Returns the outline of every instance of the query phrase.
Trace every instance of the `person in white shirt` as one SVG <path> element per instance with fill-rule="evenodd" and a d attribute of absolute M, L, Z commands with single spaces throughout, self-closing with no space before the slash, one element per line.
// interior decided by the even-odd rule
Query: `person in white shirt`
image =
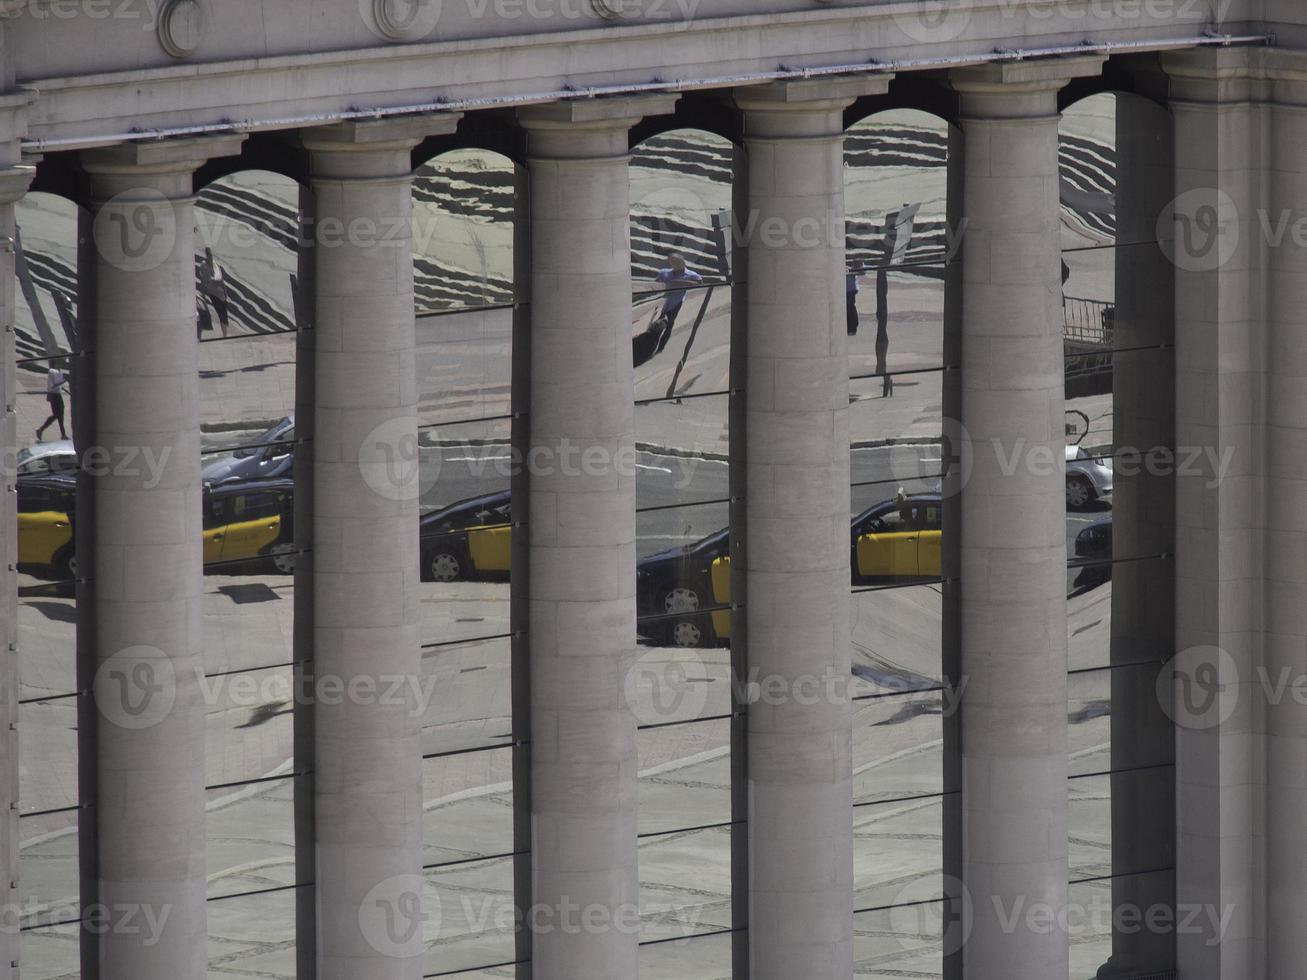
<path fill-rule="evenodd" d="M 63 391 L 68 385 L 66 373 L 54 364 L 58 362 L 53 362 L 47 373 L 46 394 L 51 413 L 49 417 L 36 431 L 37 441 L 41 441 L 45 430 L 51 425 L 57 422 L 62 440 L 68 439 L 65 423 L 65 404 L 63 398 Z"/>

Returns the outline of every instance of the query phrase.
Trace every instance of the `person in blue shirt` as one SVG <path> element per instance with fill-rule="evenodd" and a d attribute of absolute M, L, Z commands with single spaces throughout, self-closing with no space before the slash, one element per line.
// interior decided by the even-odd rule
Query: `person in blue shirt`
<path fill-rule="evenodd" d="M 688 285 L 702 283 L 701 274 L 687 268 L 684 256 L 679 253 L 673 253 L 668 256 L 668 267 L 661 269 L 656 275 L 656 280 L 668 288 L 660 316 L 667 321 L 668 333 L 683 305 Z"/>
<path fill-rule="evenodd" d="M 679 253 L 673 253 L 668 256 L 668 266 L 657 273 L 654 279 L 665 286 L 665 297 L 660 312 L 647 329 L 633 339 L 633 364 L 638 367 L 666 348 L 675 321 L 683 305 L 688 287 L 702 282 L 702 276 L 687 267 L 684 256 Z"/>

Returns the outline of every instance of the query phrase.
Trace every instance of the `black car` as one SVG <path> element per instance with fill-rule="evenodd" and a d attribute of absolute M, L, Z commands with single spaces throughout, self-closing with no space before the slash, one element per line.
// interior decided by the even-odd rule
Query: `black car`
<path fill-rule="evenodd" d="M 645 557 L 636 563 L 638 632 L 650 639 L 681 647 L 711 646 L 717 642 L 710 613 L 701 611 L 723 604 L 714 601 L 710 574 L 714 561 L 729 555 L 729 531 L 723 529 L 691 544 L 662 551 Z"/>
<path fill-rule="evenodd" d="M 1083 566 L 1074 583 L 1077 589 L 1091 588 L 1111 580 L 1111 561 L 1113 554 L 1113 522 L 1110 514 L 1086 526 L 1077 534 L 1074 545 L 1075 564 Z"/>
<path fill-rule="evenodd" d="M 448 582 L 482 577 L 486 578 L 506 576 L 509 570 L 509 531 L 512 523 L 510 490 L 463 499 L 423 516 L 420 521 L 421 578 L 425 581 Z M 468 531 L 477 528 L 475 543 Z"/>

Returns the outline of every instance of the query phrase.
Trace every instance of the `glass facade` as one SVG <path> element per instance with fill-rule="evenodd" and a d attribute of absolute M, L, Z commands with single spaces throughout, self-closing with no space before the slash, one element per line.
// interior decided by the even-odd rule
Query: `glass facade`
<path fill-rule="evenodd" d="M 960 936 L 944 901 L 959 895 L 959 723 L 967 687 L 959 669 L 955 426 L 960 412 L 958 225 L 949 197 L 950 125 L 917 110 L 888 110 L 851 126 L 845 148 L 848 330 L 855 976 L 953 976 Z M 639 143 L 631 158 L 632 358 L 635 368 L 637 662 L 624 693 L 637 718 L 641 976 L 725 978 L 746 937 L 742 872 L 749 810 L 740 767 L 749 675 L 731 569 L 742 545 L 732 447 L 745 394 L 731 343 L 743 326 L 744 273 L 732 190 L 740 155 L 728 139 L 697 130 L 670 130 Z M 1174 904 L 1174 742 L 1155 679 L 1172 646 L 1174 519 L 1174 326 L 1142 153 L 1118 152 L 1128 134 L 1168 132 L 1164 111 L 1130 97 L 1093 96 L 1065 113 L 1061 150 L 1067 462 L 1067 568 L 1070 881 L 1072 908 L 1089 910 L 1072 938 L 1071 980 L 1087 980 L 1104 966 L 1155 973 L 1174 967 L 1171 937 L 1113 931 L 1110 908 Z M 530 952 L 520 919 L 530 900 L 526 618 L 513 593 L 527 527 L 521 456 L 526 408 L 514 390 L 530 308 L 522 288 L 523 169 L 497 153 L 462 148 L 420 166 L 413 187 L 419 440 L 422 811 L 426 976 L 508 977 Z M 312 755 L 305 752 L 311 700 L 301 682 L 313 642 L 296 619 L 311 601 L 311 424 L 298 418 L 312 326 L 301 187 L 287 177 L 245 170 L 204 187 L 196 203 L 200 419 L 204 481 L 204 687 L 210 967 L 213 975 L 295 976 L 297 927 L 312 917 Z M 79 798 L 79 763 L 88 747 L 78 669 L 79 596 L 88 586 L 76 563 L 77 462 L 47 431 L 20 490 L 19 704 L 24 975 L 77 976 L 81 841 L 95 801 Z M 32 193 L 18 207 L 23 257 L 17 325 L 21 423 L 32 431 L 45 419 L 50 371 L 71 375 L 69 428 L 80 406 L 76 207 L 61 199 Z"/>

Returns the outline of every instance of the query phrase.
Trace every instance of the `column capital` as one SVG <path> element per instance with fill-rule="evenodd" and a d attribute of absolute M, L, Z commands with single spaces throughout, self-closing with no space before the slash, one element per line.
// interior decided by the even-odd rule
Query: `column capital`
<path fill-rule="evenodd" d="M 35 167 L 26 164 L 0 169 L 0 206 L 13 204 L 25 195 L 35 175 Z"/>
<path fill-rule="evenodd" d="M 412 173 L 411 151 L 427 137 L 455 133 L 462 113 L 448 112 L 395 116 L 387 118 L 343 121 L 303 130 L 299 134 L 302 145 L 312 154 L 312 170 L 314 179 L 408 178 Z"/>
<path fill-rule="evenodd" d="M 104 201 L 122 194 L 148 189 L 151 194 L 161 194 L 170 199 L 180 199 L 193 195 L 193 173 L 209 159 L 238 155 L 246 134 L 223 134 L 208 136 L 143 140 L 90 148 L 80 151 L 80 162 L 83 170 L 91 176 L 92 194 L 95 199 Z"/>
<path fill-rule="evenodd" d="M 885 94 L 893 77 L 890 72 L 864 75 L 844 75 L 805 79 L 781 80 L 758 85 L 736 87 L 731 94 L 735 105 L 745 113 L 745 135 L 750 139 L 831 138 L 842 136 L 844 131 L 843 111 L 859 97 Z"/>
<path fill-rule="evenodd" d="M 192 173 L 210 159 L 238 155 L 246 138 L 245 134 L 232 133 L 208 136 L 158 139 L 127 142 L 81 150 L 80 157 L 82 168 L 92 175 Z"/>
<path fill-rule="evenodd" d="M 1246 101 L 1252 98 L 1254 90 L 1254 49 L 1231 47 L 1206 47 L 1179 51 L 1163 52 L 1159 63 L 1169 79 L 1170 98 L 1174 102 L 1207 103 L 1225 103 Z M 1255 53 L 1264 53 L 1259 48 Z"/>
<path fill-rule="evenodd" d="M 652 93 L 643 95 L 569 99 L 521 107 L 517 111 L 518 122 L 528 133 L 528 156 L 539 159 L 580 159 L 611 156 L 623 156 L 627 153 L 629 129 L 645 117 L 672 114 L 680 97 L 674 93 Z"/>
<path fill-rule="evenodd" d="M 1015 118 L 1051 116 L 1057 113 L 1057 92 L 1073 79 L 1099 75 L 1106 58 L 1101 55 L 1086 56 L 996 62 L 953 69 L 949 74 L 949 83 L 961 96 L 963 116 L 971 118 Z"/>

